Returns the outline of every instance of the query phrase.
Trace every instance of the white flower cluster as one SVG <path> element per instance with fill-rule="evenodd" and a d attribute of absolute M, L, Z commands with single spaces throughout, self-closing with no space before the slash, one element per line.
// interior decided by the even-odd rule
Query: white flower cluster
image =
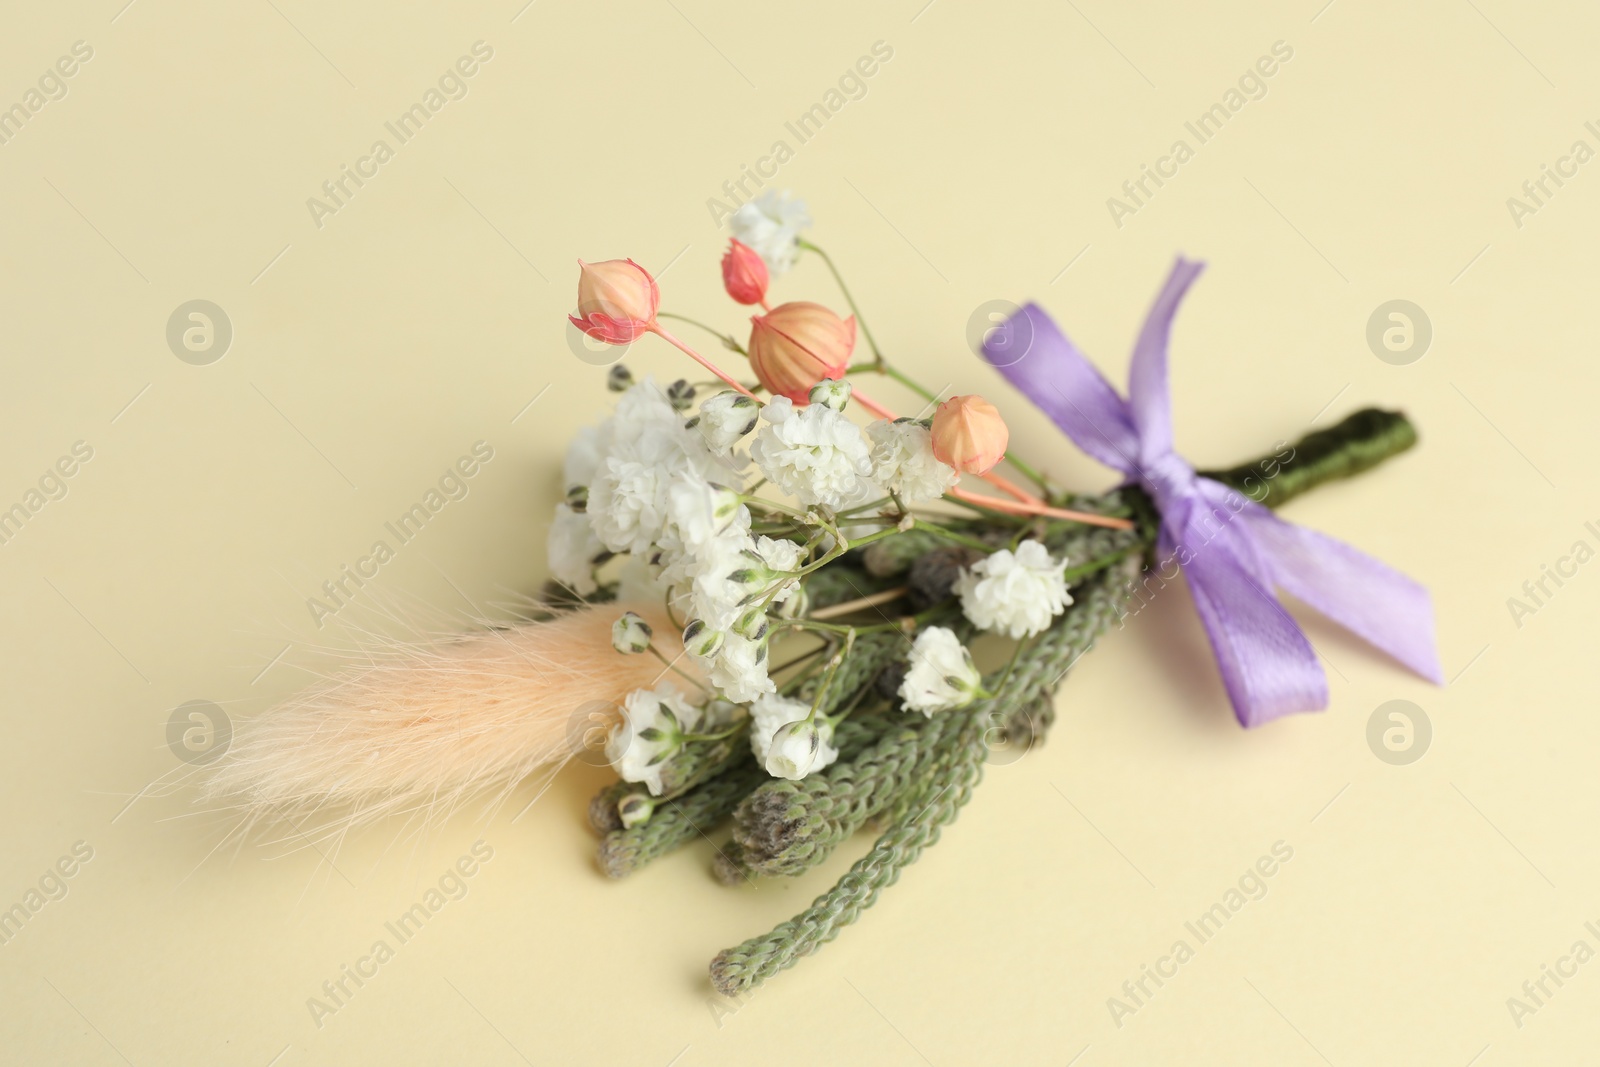
<path fill-rule="evenodd" d="M 924 629 L 918 636 L 909 655 L 906 674 L 898 694 L 907 709 L 921 712 L 931 718 L 932 713 L 967 705 L 981 690 L 981 678 L 967 649 L 952 630 L 937 626 Z"/>
<path fill-rule="evenodd" d="M 842 413 L 852 391 L 847 381 L 832 382 L 805 407 L 778 396 L 764 405 L 731 390 L 707 397 L 693 414 L 678 409 L 651 378 L 625 388 L 610 419 L 580 432 L 570 444 L 563 466 L 568 499 L 557 507 L 548 542 L 552 574 L 582 597 L 599 590 L 595 567 L 615 553 L 629 556 L 616 575 L 619 598 L 667 599 L 687 623 L 683 640 L 722 700 L 755 705 L 751 742 L 759 759 L 776 776 L 799 777 L 836 759 L 829 720 L 778 696 L 768 668 L 769 613 L 800 610 L 798 576 L 811 550 L 794 540 L 755 535 L 741 494 L 751 459 L 769 483 L 807 507 L 837 511 L 894 493 L 906 505 L 936 499 L 956 481 L 956 471 L 934 458 L 928 428 L 912 420 L 878 421 L 864 431 Z M 636 739 L 611 757 L 626 780 L 660 783 L 659 766 L 700 713 L 675 691 L 655 690 L 629 696 L 626 733 Z M 952 705 L 951 684 L 976 690 L 943 647 L 917 679 L 907 705 L 925 711 Z M 647 630 L 625 626 L 614 636 L 619 648 L 648 648 Z M 753 434 L 747 453 L 739 446 Z"/>
<path fill-rule="evenodd" d="M 999 550 L 976 563 L 957 580 L 954 591 L 960 596 L 964 614 L 977 627 L 1018 639 L 1042 632 L 1072 602 L 1064 576 L 1066 561 L 1055 561 L 1041 542 L 1026 539 L 1015 551 Z"/>
<path fill-rule="evenodd" d="M 802 702 L 778 696 L 762 695 L 751 706 L 751 745 L 753 753 L 771 775 L 797 781 L 811 772 L 829 766 L 838 758 L 839 752 L 833 745 L 833 726 L 825 716 L 810 717 L 810 706 Z"/>
<path fill-rule="evenodd" d="M 781 275 L 792 268 L 799 254 L 799 232 L 812 224 L 807 205 L 801 199 L 769 190 L 760 196 L 740 206 L 728 220 L 732 236 L 759 254 L 773 275 Z"/>
<path fill-rule="evenodd" d="M 661 796 L 664 788 L 663 772 L 671 758 L 686 744 L 704 740 L 690 735 L 713 733 L 723 730 L 742 713 L 734 704 L 714 699 L 702 704 L 692 703 L 673 683 L 669 682 L 652 689 L 635 690 L 624 699 L 621 720 L 613 726 L 607 738 L 605 749 L 607 758 L 623 780 L 645 784 L 652 796 Z"/>

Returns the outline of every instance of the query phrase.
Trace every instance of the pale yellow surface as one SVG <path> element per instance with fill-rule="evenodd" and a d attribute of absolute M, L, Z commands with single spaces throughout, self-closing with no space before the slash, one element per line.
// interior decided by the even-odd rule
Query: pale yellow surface
<path fill-rule="evenodd" d="M 5 713 L 0 909 L 18 902 L 80 840 L 94 854 L 0 951 L 0 1060 L 8 1064 L 1081 1064 L 1541 1064 L 1595 1062 L 1600 963 L 1586 962 L 1517 1024 L 1506 1002 L 1600 928 L 1595 626 L 1600 564 L 1585 565 L 1518 627 L 1506 602 L 1581 539 L 1600 548 L 1594 362 L 1600 163 L 1586 163 L 1517 227 L 1505 200 L 1566 154 L 1600 112 L 1590 5 L 1335 2 L 1206 4 L 830 2 L 786 7 L 687 0 L 324 5 L 298 0 L 101 0 L 9 6 L 0 40 L 0 105 L 16 101 L 80 39 L 94 54 L 0 151 L 3 346 L 0 506 L 10 507 L 80 440 L 94 455 L 0 552 Z M 931 385 L 984 392 L 1004 406 L 1021 450 L 1084 489 L 1111 482 L 966 350 L 967 317 L 985 300 L 1039 298 L 1119 384 L 1145 306 L 1179 250 L 1211 263 L 1180 317 L 1172 359 L 1178 445 L 1198 465 L 1239 460 L 1369 402 L 1405 408 L 1422 428 L 1423 446 L 1379 473 L 1293 504 L 1287 517 L 1342 537 L 1417 576 L 1435 591 L 1447 688 L 1434 689 L 1314 619 L 1307 629 L 1329 665 L 1331 708 L 1248 733 L 1235 726 L 1187 595 L 1167 594 L 1080 665 L 1047 748 L 991 773 L 958 823 L 853 929 L 740 1005 L 717 1001 L 704 978 L 712 954 L 800 910 L 864 845 L 795 883 L 732 892 L 710 881 L 704 841 L 621 884 L 597 875 L 581 807 L 604 773 L 569 772 L 517 822 L 531 785 L 492 818 L 463 814 L 418 841 L 381 828 L 327 852 L 208 854 L 224 823 L 186 815 L 187 795 L 127 801 L 179 767 L 164 738 L 172 708 L 203 698 L 242 719 L 306 683 L 322 642 L 305 602 L 481 439 L 495 458 L 373 581 L 360 609 L 457 612 L 537 587 L 562 445 L 609 400 L 565 340 L 577 259 L 630 256 L 663 275 L 667 307 L 736 328 L 743 316 L 721 293 L 708 199 L 783 139 L 795 151 L 771 184 L 803 193 L 887 349 Z M 306 1005 L 482 837 L 494 858 L 340 1010 L 317 1023 Z M 1280 40 L 1294 50 L 1253 100 L 1119 228 L 1105 205 Z M 307 205 L 479 40 L 493 57 L 319 229 Z M 1380 362 L 1364 341 L 1369 313 L 1396 297 L 1421 304 L 1435 327 L 1431 350 L 1408 367 Z M 1368 716 L 1398 697 L 1425 708 L 1435 736 L 1420 762 L 1391 767 L 1368 750 Z M 193 298 L 225 308 L 235 336 L 220 362 L 191 366 L 167 348 L 167 317 Z M 1280 840 L 1294 855 L 1207 945 L 1184 930 Z M 881 40 L 894 54 L 808 144 L 785 130 Z M 1119 1027 L 1107 1002 L 1183 937 L 1196 954 Z M 780 281 L 781 298 L 839 299 L 815 261 Z M 652 341 L 629 355 L 635 370 L 676 377 L 682 358 Z"/>

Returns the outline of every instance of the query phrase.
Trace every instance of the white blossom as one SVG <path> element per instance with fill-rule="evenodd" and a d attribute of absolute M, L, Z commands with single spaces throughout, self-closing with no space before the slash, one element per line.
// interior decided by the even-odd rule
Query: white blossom
<path fill-rule="evenodd" d="M 798 409 L 787 397 L 772 398 L 762 411 L 766 424 L 757 434 L 750 453 L 764 475 L 781 490 L 808 506 L 819 504 L 836 510 L 867 499 L 875 488 L 868 479 L 872 469 L 869 446 L 859 427 L 839 413 L 819 403 Z"/>
<path fill-rule="evenodd" d="M 738 482 L 739 478 L 713 455 L 698 435 L 684 428 L 666 398 L 648 377 L 621 396 L 614 416 L 604 425 L 609 436 L 606 456 L 596 469 L 590 488 L 587 506 L 595 532 L 609 549 L 644 555 L 665 538 L 665 546 L 671 553 L 683 548 L 682 532 L 674 527 L 673 490 L 692 498 L 679 506 L 693 504 L 695 494 L 706 500 L 709 482 Z"/>
<path fill-rule="evenodd" d="M 692 595 L 690 614 L 713 629 L 722 630 L 731 626 L 740 613 L 741 604 L 750 594 L 758 592 L 767 583 L 763 576 L 766 565 L 753 539 L 740 529 L 712 538 L 703 545 L 691 565 Z"/>
<path fill-rule="evenodd" d="M 696 428 L 712 452 L 719 456 L 728 456 L 740 439 L 754 430 L 759 418 L 759 403 L 748 396 L 731 390 L 725 390 L 705 400 L 700 407 Z"/>
<path fill-rule="evenodd" d="M 593 575 L 594 559 L 606 551 L 606 547 L 594 532 L 587 514 L 575 512 L 565 503 L 556 505 L 556 512 L 549 531 L 547 542 L 547 557 L 551 574 L 581 597 L 597 591 L 598 586 Z"/>
<path fill-rule="evenodd" d="M 745 703 L 775 691 L 775 686 L 768 674 L 767 641 L 752 641 L 729 631 L 709 666 L 707 673 L 712 685 L 719 689 L 727 700 L 736 703 Z"/>
<path fill-rule="evenodd" d="M 934 455 L 930 430 L 918 422 L 903 419 L 874 421 L 865 429 L 873 444 L 871 455 L 873 479 L 886 489 L 896 493 L 905 504 L 913 505 L 938 499 L 954 485 L 959 477 L 955 469 L 937 459 Z"/>
<path fill-rule="evenodd" d="M 769 190 L 760 196 L 740 206 L 728 220 L 732 236 L 758 253 L 765 262 L 773 275 L 780 275 L 791 269 L 799 255 L 798 240 L 800 231 L 811 225 L 812 221 L 804 201 L 785 192 L 780 195 L 775 190 Z"/>
<path fill-rule="evenodd" d="M 968 650 L 951 629 L 930 626 L 918 634 L 908 659 L 908 669 L 898 693 L 905 707 L 931 717 L 932 713 L 962 706 L 970 702 L 981 687 L 981 679 Z"/>
<path fill-rule="evenodd" d="M 961 598 L 963 613 L 980 629 L 998 632 L 1014 638 L 1023 638 L 1041 632 L 1049 626 L 1052 618 L 1072 602 L 1064 577 L 1066 561 L 1054 561 L 1042 543 L 1027 539 L 1015 551 L 999 550 L 975 564 L 956 581 L 955 591 Z"/>
<path fill-rule="evenodd" d="M 774 695 L 758 697 L 751 706 L 750 740 L 754 754 L 772 776 L 795 780 L 801 779 L 811 772 L 827 767 L 838 758 L 839 752 L 833 745 L 833 726 L 821 715 L 807 723 L 811 708 L 802 702 Z"/>
<path fill-rule="evenodd" d="M 663 763 L 681 743 L 683 734 L 694 730 L 700 721 L 701 709 L 691 704 L 672 682 L 651 690 L 635 690 L 624 699 L 622 721 L 612 728 L 605 747 L 606 757 L 623 780 L 645 784 L 653 796 L 662 793 L 661 771 Z"/>

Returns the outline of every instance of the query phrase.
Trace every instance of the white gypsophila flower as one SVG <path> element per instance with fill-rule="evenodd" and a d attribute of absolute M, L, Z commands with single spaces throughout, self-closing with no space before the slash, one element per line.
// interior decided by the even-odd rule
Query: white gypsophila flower
<path fill-rule="evenodd" d="M 799 254 L 799 232 L 813 223 L 804 201 L 785 192 L 780 194 L 773 190 L 768 191 L 740 206 L 728 220 L 732 236 L 759 254 L 773 275 L 781 275 L 792 268 Z"/>
<path fill-rule="evenodd" d="M 587 506 L 595 532 L 610 550 L 650 556 L 653 548 L 663 549 L 661 563 L 671 565 L 709 533 L 712 520 L 734 508 L 733 521 L 748 523 L 748 515 L 731 497 L 743 484 L 733 467 L 713 454 L 700 435 L 684 427 L 663 392 L 648 377 L 623 394 L 612 417 L 603 426 L 608 450 L 596 469 L 589 490 Z"/>
<path fill-rule="evenodd" d="M 749 510 L 740 502 L 739 494 L 728 488 L 688 475 L 677 475 L 667 487 L 668 519 L 674 547 L 690 553 L 695 552 L 713 538 L 729 531 L 747 531 L 750 523 Z"/>
<path fill-rule="evenodd" d="M 1054 616 L 1062 612 L 1071 601 L 1064 577 L 1066 561 L 1053 561 L 1043 544 L 1035 540 L 1025 540 L 1015 551 L 999 550 L 975 564 L 956 581 L 955 591 L 961 598 L 963 613 L 980 629 L 1002 633 L 1013 638 L 1032 636 L 1046 629 Z"/>
<path fill-rule="evenodd" d="M 787 603 L 801 588 L 799 581 L 786 575 L 799 569 L 806 551 L 793 541 L 762 536 L 757 538 L 756 549 L 766 565 L 772 580 L 786 582 L 785 587 L 771 598 L 775 605 Z"/>
<path fill-rule="evenodd" d="M 703 544 L 690 564 L 692 597 L 690 615 L 702 621 L 711 629 L 722 630 L 729 628 L 738 617 L 742 603 L 748 596 L 761 590 L 767 582 L 764 575 L 765 563 L 751 537 L 744 530 L 734 530 L 712 538 Z"/>
<path fill-rule="evenodd" d="M 575 512 L 565 502 L 556 505 L 556 512 L 547 536 L 547 559 L 552 576 L 581 596 L 587 596 L 597 590 L 598 586 L 593 575 L 595 559 L 606 551 L 606 547 L 594 531 L 587 514 Z"/>
<path fill-rule="evenodd" d="M 681 742 L 682 735 L 695 729 L 700 720 L 701 710 L 688 701 L 675 685 L 669 682 L 652 690 L 636 690 L 628 694 L 623 703 L 623 719 L 610 731 L 605 748 L 606 757 L 623 780 L 645 784 L 653 796 L 662 793 L 661 766 Z"/>
<path fill-rule="evenodd" d="M 736 703 L 747 703 L 765 694 L 774 693 L 775 686 L 768 674 L 767 647 L 766 640 L 752 641 L 729 631 L 708 666 L 708 678 L 727 700 Z"/>
<path fill-rule="evenodd" d="M 757 698 L 751 705 L 750 741 L 753 753 L 772 776 L 798 781 L 811 772 L 825 768 L 838 758 L 839 752 L 833 745 L 833 726 L 821 715 L 807 724 L 811 708 L 803 702 L 774 695 L 766 695 Z"/>
<path fill-rule="evenodd" d="M 981 678 L 969 652 L 952 630 L 941 627 L 929 627 L 919 634 L 908 657 L 906 673 L 898 694 L 907 709 L 921 712 L 931 718 L 933 712 L 960 707 L 970 702 L 981 688 Z"/>
<path fill-rule="evenodd" d="M 859 427 L 839 413 L 819 404 L 798 409 L 786 396 L 771 399 L 762 411 L 766 425 L 759 429 L 750 453 L 764 475 L 783 491 L 808 506 L 822 505 L 836 510 L 865 500 L 875 489 L 868 479 L 872 469 L 869 446 Z"/>
<path fill-rule="evenodd" d="M 705 400 L 700 407 L 696 428 L 712 452 L 719 456 L 728 456 L 740 439 L 754 430 L 759 419 L 760 405 L 753 398 L 731 390 L 725 390 Z"/>
<path fill-rule="evenodd" d="M 897 494 L 904 503 L 911 505 L 932 501 L 944 495 L 959 479 L 958 471 L 934 457 L 931 430 L 917 422 L 906 419 L 874 421 L 865 430 L 873 444 L 871 455 L 873 479 L 886 489 Z"/>

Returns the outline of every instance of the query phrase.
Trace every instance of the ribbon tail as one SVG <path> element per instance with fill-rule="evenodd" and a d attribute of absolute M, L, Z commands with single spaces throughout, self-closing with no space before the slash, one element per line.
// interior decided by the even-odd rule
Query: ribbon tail
<path fill-rule="evenodd" d="M 1204 268 L 1203 262 L 1186 260 L 1179 257 L 1149 311 L 1134 348 L 1129 371 L 1129 410 L 1141 444 L 1140 461 L 1147 464 L 1172 452 L 1173 438 L 1168 373 L 1168 346 L 1173 319 L 1186 292 Z"/>
<path fill-rule="evenodd" d="M 1214 514 L 1204 500 L 1192 497 L 1168 506 L 1181 514 L 1164 517 L 1160 548 L 1164 557 L 1174 552 L 1186 576 L 1201 621 L 1211 644 L 1233 710 L 1242 727 L 1251 728 L 1291 713 L 1323 709 L 1328 703 L 1327 682 L 1313 648 L 1295 621 L 1280 604 L 1241 523 L 1227 520 L 1216 531 L 1205 527 L 1203 520 Z"/>
<path fill-rule="evenodd" d="M 1284 521 L 1263 508 L 1252 505 L 1247 515 L 1242 516 L 1261 551 L 1264 566 L 1274 584 L 1422 677 L 1438 685 L 1444 682 L 1436 645 L 1434 614 L 1427 589 L 1406 575 L 1332 537 Z"/>
<path fill-rule="evenodd" d="M 1040 307 L 1030 302 L 988 335 L 983 344 L 983 357 L 1042 411 L 1084 451 L 1103 464 L 1128 475 L 1136 471 L 1139 443 L 1127 404 L 1087 358 Z"/>

